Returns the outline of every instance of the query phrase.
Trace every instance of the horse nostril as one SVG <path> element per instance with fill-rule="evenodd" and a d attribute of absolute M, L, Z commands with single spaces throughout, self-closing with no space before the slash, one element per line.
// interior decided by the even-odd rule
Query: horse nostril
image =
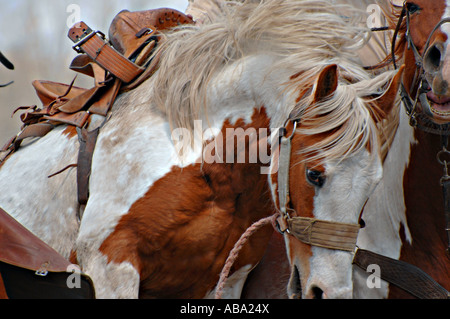
<path fill-rule="evenodd" d="M 288 295 L 290 299 L 300 299 L 302 295 L 300 279 L 298 268 L 294 265 L 291 271 L 291 274 L 290 279 L 288 285 Z"/>
<path fill-rule="evenodd" d="M 426 53 L 424 61 L 425 61 L 425 65 L 429 68 L 433 70 L 438 70 L 440 66 L 441 62 L 441 52 L 443 47 L 442 45 L 438 43 L 429 48 Z"/>
<path fill-rule="evenodd" d="M 320 288 L 316 286 L 313 286 L 311 289 L 312 294 L 312 298 L 315 299 L 323 299 L 323 290 Z"/>

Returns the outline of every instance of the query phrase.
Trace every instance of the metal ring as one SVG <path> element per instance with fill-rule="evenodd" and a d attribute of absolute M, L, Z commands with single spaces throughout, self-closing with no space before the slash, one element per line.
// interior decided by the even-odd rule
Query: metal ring
<path fill-rule="evenodd" d="M 294 127 L 292 132 L 290 136 L 286 138 L 288 139 L 292 139 L 292 138 L 294 135 L 296 131 L 297 127 L 297 125 L 298 121 L 296 120 L 294 120 L 293 123 L 294 123 Z"/>
<path fill-rule="evenodd" d="M 450 153 L 449 149 L 448 151 L 444 146 L 442 150 L 438 152 L 436 157 L 438 162 L 442 165 L 447 165 L 447 161 L 445 160 L 441 160 L 441 155 L 446 154 L 450 154 Z"/>

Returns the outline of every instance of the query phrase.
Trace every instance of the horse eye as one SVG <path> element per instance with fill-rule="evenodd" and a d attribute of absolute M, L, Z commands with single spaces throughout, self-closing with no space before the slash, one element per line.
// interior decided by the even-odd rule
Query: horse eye
<path fill-rule="evenodd" d="M 320 187 L 322 187 L 325 181 L 325 177 L 324 177 L 322 172 L 315 170 L 311 170 L 307 169 L 306 172 L 306 177 L 308 181 L 309 182 L 314 185 Z"/>
<path fill-rule="evenodd" d="M 421 10 L 421 9 L 417 4 L 410 2 L 412 3 L 408 3 L 407 2 L 406 7 L 410 14 L 416 13 L 417 12 Z"/>

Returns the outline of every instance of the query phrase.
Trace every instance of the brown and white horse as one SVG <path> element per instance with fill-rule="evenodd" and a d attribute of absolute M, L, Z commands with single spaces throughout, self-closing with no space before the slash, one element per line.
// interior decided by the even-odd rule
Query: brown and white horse
<path fill-rule="evenodd" d="M 359 232 L 358 246 L 417 266 L 429 274 L 446 289 L 450 290 L 450 262 L 447 250 L 448 222 L 444 214 L 444 200 L 440 183 L 444 170 L 445 150 L 441 154 L 441 158 L 437 159 L 437 154 L 443 150 L 443 143 L 450 131 L 446 123 L 450 122 L 448 103 L 449 94 L 443 89 L 448 81 L 449 62 L 447 55 L 450 6 L 444 1 L 405 1 L 405 9 L 409 16 L 409 32 L 404 18 L 399 30 L 399 36 L 396 42 L 397 65 L 405 64 L 403 84 L 414 105 L 416 95 L 420 80 L 425 79 L 428 84 L 424 93 L 428 102 L 423 107 L 420 100 L 413 111 L 402 103 L 397 105 L 395 112 L 397 116 L 390 119 L 391 128 L 386 140 L 390 140 L 387 154 L 383 165 L 383 178 L 369 199 L 364 210 L 365 228 Z M 280 236 L 274 235 L 262 262 L 250 276 L 244 290 L 244 295 L 249 298 L 284 297 L 284 292 L 279 290 L 275 292 L 257 288 L 259 279 L 272 277 L 265 275 L 266 271 L 281 274 L 280 278 L 286 282 L 285 275 L 288 270 L 282 264 L 271 261 L 283 257 L 276 253 L 280 243 Z M 403 291 L 382 281 L 378 287 L 368 288 L 368 274 L 355 267 L 354 272 L 354 298 L 406 298 L 411 296 Z M 391 38 L 401 14 L 402 5 L 395 7 L 388 1 L 378 1 L 378 12 L 371 11 L 375 1 L 366 1 L 356 2 L 349 0 L 343 0 L 375 14 L 385 12 L 390 22 Z M 410 33 L 412 43 L 407 44 L 406 32 Z M 364 61 L 365 65 L 373 65 L 380 61 Z M 386 55 L 391 51 L 391 47 L 385 47 Z M 417 70 L 417 63 L 423 66 L 423 70 Z M 414 120 L 405 111 L 407 107 Z M 414 44 L 418 53 L 414 55 Z"/>
<path fill-rule="evenodd" d="M 427 273 L 446 289 L 450 290 L 450 261 L 448 249 L 448 234 L 449 222 L 445 215 L 443 191 L 444 161 L 448 161 L 448 152 L 442 148 L 447 145 L 447 137 L 450 132 L 450 90 L 448 86 L 450 79 L 450 37 L 450 3 L 444 0 L 434 1 L 413 0 L 405 2 L 403 7 L 395 7 L 389 2 L 380 3 L 390 22 L 391 29 L 395 29 L 401 16 L 395 47 L 396 63 L 406 65 L 403 79 L 404 91 L 400 93 L 405 97 L 399 110 L 399 119 L 398 128 L 384 164 L 384 176 L 365 208 L 366 222 L 367 228 L 361 232 L 358 244 L 362 247 L 413 264 Z M 409 295 L 395 287 L 384 284 L 378 289 L 368 289 L 361 271 L 357 271 L 358 284 L 360 293 L 355 296 L 405 298 Z"/>
<path fill-rule="evenodd" d="M 293 208 L 300 214 L 330 221 L 355 224 L 367 196 L 381 178 L 382 168 L 375 121 L 393 104 L 382 98 L 374 100 L 393 76 L 393 72 L 373 77 L 354 62 L 355 39 L 363 40 L 366 33 L 351 22 L 359 16 L 349 8 L 347 18 L 340 15 L 335 7 L 324 1 L 312 2 L 269 0 L 260 5 L 246 4 L 225 14 L 213 23 L 195 27 L 185 27 L 168 35 L 156 54 L 161 54 L 160 66 L 155 75 L 139 87 L 118 97 L 107 122 L 102 126 L 93 157 L 89 199 L 80 221 L 75 171 L 71 169 L 50 178 L 51 174 L 77 161 L 78 139 L 73 129 L 59 126 L 39 140 L 30 142 L 10 157 L 0 168 L 0 205 L 24 225 L 66 257 L 79 264 L 93 280 L 98 298 L 203 298 L 213 292 L 228 254 L 245 229 L 255 222 L 275 212 L 271 194 L 276 195 L 278 187 L 268 173 L 278 170 L 264 151 L 271 139 L 293 114 L 299 123 L 298 132 L 292 132 L 292 162 L 289 188 L 298 191 L 299 196 L 291 199 Z M 351 252 L 329 251 L 324 248 L 299 247 L 288 239 L 291 262 L 301 269 L 312 255 L 311 278 L 304 290 L 309 297 L 318 286 L 329 297 L 351 297 Z M 238 297 L 247 274 L 260 260 L 273 230 L 267 226 L 250 238 L 235 263 L 223 297 Z M 104 121 L 100 118 L 90 123 L 92 127 Z M 323 29 L 334 31 L 324 34 Z"/>

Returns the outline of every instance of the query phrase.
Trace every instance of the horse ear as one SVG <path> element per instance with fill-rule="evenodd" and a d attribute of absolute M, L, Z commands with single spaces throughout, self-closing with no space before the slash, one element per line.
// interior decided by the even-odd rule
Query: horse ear
<path fill-rule="evenodd" d="M 338 73 L 336 64 L 332 64 L 327 66 L 322 70 L 317 79 L 314 88 L 314 103 L 320 102 L 334 93 L 338 85 Z"/>
<path fill-rule="evenodd" d="M 402 65 L 399 69 L 397 73 L 393 78 L 387 91 L 379 98 L 374 101 L 376 106 L 375 113 L 375 120 L 378 121 L 383 119 L 387 117 L 387 116 L 392 110 L 396 100 L 404 69 L 406 65 Z"/>

